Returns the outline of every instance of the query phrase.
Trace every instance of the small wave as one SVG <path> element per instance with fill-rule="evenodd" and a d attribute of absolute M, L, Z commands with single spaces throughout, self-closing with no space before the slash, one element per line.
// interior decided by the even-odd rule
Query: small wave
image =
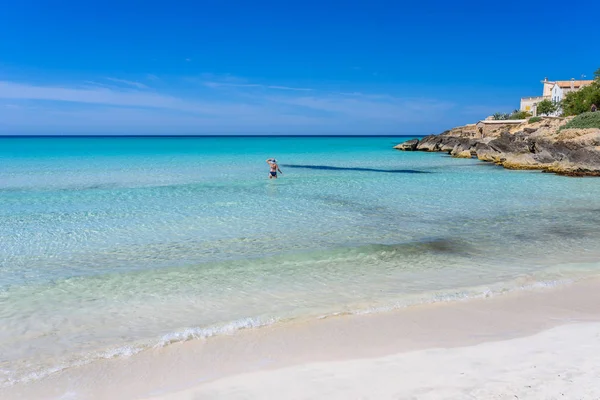
<path fill-rule="evenodd" d="M 172 343 L 181 342 L 197 339 L 204 339 L 210 337 L 221 335 L 230 335 L 240 330 L 252 328 L 257 328 L 271 325 L 279 321 L 275 318 L 261 319 L 263 318 L 244 318 L 224 325 L 219 325 L 201 328 L 202 327 L 187 328 L 183 330 L 167 334 L 163 336 L 155 347 L 163 347 Z"/>

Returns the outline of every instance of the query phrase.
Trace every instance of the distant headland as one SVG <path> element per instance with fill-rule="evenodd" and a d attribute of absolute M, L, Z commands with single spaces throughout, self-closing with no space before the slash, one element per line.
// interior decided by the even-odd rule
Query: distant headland
<path fill-rule="evenodd" d="M 483 161 L 491 162 L 509 169 L 532 170 L 540 170 L 570 176 L 600 176 L 600 91 L 600 69 L 597 69 L 594 81 L 561 81 L 551 82 L 544 79 L 544 95 L 537 98 L 532 103 L 530 98 L 521 98 L 521 109 L 509 114 L 498 113 L 474 124 L 469 124 L 451 129 L 440 134 L 427 136 L 421 139 L 413 139 L 393 147 L 399 150 L 412 151 L 446 152 L 454 157 L 463 158 L 477 158 Z"/>

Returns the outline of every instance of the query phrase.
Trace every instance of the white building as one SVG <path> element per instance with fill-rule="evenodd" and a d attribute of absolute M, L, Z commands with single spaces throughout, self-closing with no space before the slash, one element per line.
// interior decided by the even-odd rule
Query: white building
<path fill-rule="evenodd" d="M 546 78 L 541 82 L 543 85 L 543 91 L 542 96 L 525 97 L 521 98 L 520 110 L 528 112 L 535 116 L 537 115 L 537 104 L 542 101 L 547 99 L 557 103 L 563 100 L 566 94 L 570 92 L 576 91 L 595 82 L 592 80 L 577 80 L 573 79 L 566 81 L 550 81 Z"/>
<path fill-rule="evenodd" d="M 557 103 L 563 100 L 567 93 L 576 91 L 584 87 L 589 85 L 595 81 L 591 80 L 575 80 L 573 79 L 569 81 L 556 81 L 552 88 L 551 96 L 551 100 Z"/>

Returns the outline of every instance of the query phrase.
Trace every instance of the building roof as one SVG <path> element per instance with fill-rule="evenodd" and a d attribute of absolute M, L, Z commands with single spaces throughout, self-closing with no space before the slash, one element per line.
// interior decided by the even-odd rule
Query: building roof
<path fill-rule="evenodd" d="M 568 80 L 564 81 L 555 81 L 555 84 L 559 86 L 561 88 L 571 88 L 572 83 L 574 88 L 578 88 L 584 86 L 589 85 L 595 81 L 592 80 Z"/>

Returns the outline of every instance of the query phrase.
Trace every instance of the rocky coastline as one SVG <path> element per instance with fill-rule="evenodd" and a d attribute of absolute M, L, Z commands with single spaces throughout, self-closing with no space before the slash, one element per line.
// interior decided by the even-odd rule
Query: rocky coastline
<path fill-rule="evenodd" d="M 430 135 L 420 139 L 409 140 L 394 147 L 396 150 L 409 151 L 445 152 L 456 158 L 476 158 L 482 161 L 491 162 L 508 169 L 525 170 L 539 170 L 567 176 L 600 176 L 600 129 L 561 129 L 571 118 L 544 117 L 540 121 L 531 123 L 527 120 L 514 122 L 484 121 L 455 128 L 436 135 Z"/>

